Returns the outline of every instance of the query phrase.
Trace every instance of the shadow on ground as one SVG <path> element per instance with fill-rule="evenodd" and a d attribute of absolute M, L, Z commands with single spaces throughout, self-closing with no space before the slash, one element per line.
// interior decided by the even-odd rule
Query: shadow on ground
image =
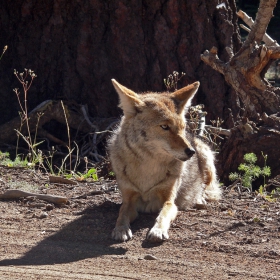
<path fill-rule="evenodd" d="M 107 255 L 125 255 L 129 244 L 117 243 L 111 239 L 111 232 L 115 224 L 118 214 L 120 205 L 110 201 L 106 201 L 99 205 L 95 205 L 86 209 L 78 214 L 76 219 L 68 223 L 58 231 L 42 240 L 29 251 L 20 258 L 16 259 L 7 259 L 0 261 L 0 266 L 15 265 L 47 265 L 69 263 L 89 258 L 95 258 Z M 163 243 L 148 243 L 145 239 L 145 235 L 155 222 L 156 214 L 140 214 L 131 227 L 135 239 L 140 238 L 142 243 L 142 248 L 150 248 L 159 246 Z M 178 224 L 180 231 L 177 231 L 176 238 L 169 242 L 175 243 L 185 241 L 187 247 L 192 240 L 197 240 L 197 237 L 192 228 L 187 228 L 185 222 L 180 225 L 180 217 L 174 222 Z M 212 230 L 204 238 L 205 241 L 211 237 L 222 235 L 237 228 L 241 229 L 245 227 L 245 223 L 236 222 L 230 225 L 226 225 L 218 230 Z M 57 217 L 50 218 L 50 228 L 54 228 L 59 226 Z"/>
<path fill-rule="evenodd" d="M 126 250 L 121 245 L 116 248 L 112 245 L 116 243 L 110 239 L 111 231 L 116 220 L 119 206 L 111 202 L 105 202 L 98 206 L 91 207 L 81 212 L 81 216 L 68 224 L 59 231 L 40 242 L 22 257 L 18 259 L 8 259 L 0 261 L 0 266 L 13 265 L 44 265 L 73 262 L 88 258 L 93 258 L 105 255 L 122 255 L 126 253 Z"/>

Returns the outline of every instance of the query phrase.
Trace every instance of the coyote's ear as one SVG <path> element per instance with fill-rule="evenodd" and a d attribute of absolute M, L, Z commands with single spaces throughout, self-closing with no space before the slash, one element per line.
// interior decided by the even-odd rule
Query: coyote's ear
<path fill-rule="evenodd" d="M 180 113 L 184 111 L 184 108 L 189 107 L 191 103 L 191 101 L 198 89 L 200 85 L 201 84 L 197 81 L 192 84 L 189 85 L 172 93 L 173 97 L 178 107 L 179 114 Z"/>
<path fill-rule="evenodd" d="M 110 80 L 112 81 L 113 85 L 119 96 L 120 100 L 120 107 L 121 107 L 123 111 L 125 116 L 134 116 L 139 110 L 136 108 L 142 105 L 143 103 L 140 99 L 138 95 L 138 94 L 127 88 L 118 83 L 115 79 Z"/>

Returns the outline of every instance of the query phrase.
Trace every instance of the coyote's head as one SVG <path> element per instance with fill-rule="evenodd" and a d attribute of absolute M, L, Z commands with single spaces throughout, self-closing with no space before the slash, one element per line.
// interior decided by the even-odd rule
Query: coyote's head
<path fill-rule="evenodd" d="M 122 133 L 130 147 L 138 150 L 141 149 L 154 156 L 159 157 L 171 157 L 183 161 L 188 160 L 195 152 L 193 148 L 185 136 L 185 110 L 190 104 L 193 97 L 197 91 L 200 83 L 196 82 L 172 93 L 149 93 L 138 94 L 120 84 L 112 78 L 112 82 L 120 98 L 120 106 L 124 113 L 120 133 Z"/>

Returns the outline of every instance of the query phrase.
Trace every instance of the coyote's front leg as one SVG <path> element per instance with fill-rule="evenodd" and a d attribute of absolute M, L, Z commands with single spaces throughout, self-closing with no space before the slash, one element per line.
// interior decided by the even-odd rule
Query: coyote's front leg
<path fill-rule="evenodd" d="M 130 223 L 135 220 L 135 219 L 138 215 L 137 208 L 136 210 L 137 201 L 139 197 L 139 195 L 137 192 L 129 190 L 123 190 L 122 193 L 123 202 L 119 212 L 119 215 L 117 220 L 116 225 L 112 233 L 112 238 L 116 240 L 124 242 L 132 238 L 132 233 L 130 227 Z"/>
<path fill-rule="evenodd" d="M 158 217 L 156 218 L 156 222 L 152 229 L 148 232 L 146 239 L 151 242 L 160 242 L 168 239 L 169 237 L 168 232 L 171 222 L 176 218 L 177 212 L 177 207 L 174 203 L 170 201 L 166 201 L 163 206 L 162 210 L 160 212 Z"/>
<path fill-rule="evenodd" d="M 177 206 L 175 205 L 176 189 L 176 184 L 173 184 L 173 187 L 167 189 L 161 190 L 160 189 L 156 192 L 158 197 L 162 202 L 163 206 L 156 220 L 155 224 L 151 230 L 147 233 L 146 239 L 151 242 L 161 242 L 168 239 L 169 238 L 168 231 L 170 227 L 171 222 L 176 218 L 177 212 Z"/>

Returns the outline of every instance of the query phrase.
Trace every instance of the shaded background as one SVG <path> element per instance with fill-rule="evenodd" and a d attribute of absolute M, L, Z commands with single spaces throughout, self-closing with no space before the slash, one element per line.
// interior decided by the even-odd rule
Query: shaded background
<path fill-rule="evenodd" d="M 13 88 L 21 86 L 13 74 L 14 68 L 21 72 L 25 68 L 34 70 L 37 76 L 28 94 L 29 111 L 45 100 L 50 99 L 72 100 L 80 104 L 87 104 L 91 117 L 115 117 L 121 114 L 117 107 L 118 99 L 110 80 L 114 78 L 124 85 L 138 92 L 150 90 L 155 91 L 165 90 L 163 79 L 174 71 L 186 72 L 186 76 L 179 82 L 179 88 L 197 80 L 201 81 L 201 87 L 194 102 L 206 104 L 207 120 L 223 118 L 225 127 L 231 127 L 239 113 L 239 103 L 234 92 L 224 81 L 224 77 L 204 64 L 200 59 L 200 54 L 215 45 L 218 49 L 220 58 L 226 61 L 228 58 L 224 48 L 229 45 L 236 51 L 240 46 L 239 30 L 237 23 L 235 0 L 196 1 L 176 0 L 159 1 L 137 0 L 133 1 L 123 0 L 91 0 L 75 1 L 59 0 L 53 1 L 16 0 L 12 1 L 0 1 L 0 46 L 9 46 L 0 63 L 0 96 L 2 101 L 0 105 L 0 125 L 18 115 L 19 107 Z M 278 28 L 280 13 L 280 2 L 274 12 L 275 16 L 271 21 L 268 32 L 271 36 L 279 41 L 280 33 Z M 259 2 L 255 0 L 243 1 L 238 0 L 237 4 L 254 18 Z M 219 3 L 225 3 L 225 8 L 216 9 Z M 247 35 L 242 31 L 242 36 Z"/>
<path fill-rule="evenodd" d="M 80 104 L 88 104 L 90 116 L 107 117 L 118 116 L 120 112 L 117 107 L 118 98 L 111 84 L 111 78 L 138 92 L 150 90 L 155 91 L 165 90 L 163 79 L 175 70 L 187 72 L 179 87 L 184 86 L 197 80 L 202 83 L 195 102 L 205 104 L 209 119 L 224 118 L 226 126 L 232 126 L 233 119 L 237 116 L 239 108 L 232 104 L 236 104 L 236 95 L 228 86 L 221 75 L 204 64 L 200 59 L 200 54 L 213 46 L 218 47 L 220 59 L 228 60 L 224 46 L 232 46 L 236 51 L 240 45 L 234 0 L 225 0 L 226 8 L 219 9 L 215 7 L 222 1 L 189 1 L 181 0 L 157 1 L 95 0 L 73 1 L 62 0 L 50 1 L 17 0 L 13 1 L 1 1 L 0 16 L 0 46 L 9 45 L 0 63 L 0 95 L 2 100 L 0 104 L 1 124 L 18 115 L 19 108 L 16 97 L 12 90 L 20 85 L 13 74 L 14 68 L 21 72 L 25 68 L 34 70 L 37 76 L 28 94 L 29 111 L 46 99 L 56 99 L 73 100 Z M 226 108 L 232 107 L 232 113 Z"/>

